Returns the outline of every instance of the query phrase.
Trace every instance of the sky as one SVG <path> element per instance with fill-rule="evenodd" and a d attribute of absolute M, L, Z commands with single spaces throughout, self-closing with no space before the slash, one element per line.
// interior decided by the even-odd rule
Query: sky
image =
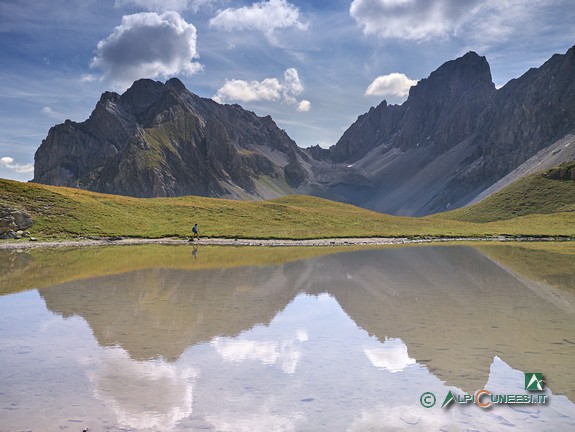
<path fill-rule="evenodd" d="M 487 57 L 497 88 L 533 67 L 538 67 L 555 53 L 565 53 L 575 42 L 575 5 L 572 0 L 268 0 L 256 1 L 228 0 L 0 0 L 0 177 L 28 182 L 33 176 L 34 154 L 51 127 L 68 119 L 78 122 L 86 120 L 104 91 L 124 92 L 136 79 L 147 78 L 163 81 L 177 76 L 192 93 L 224 103 L 237 103 L 261 116 L 269 115 L 301 147 L 333 145 L 358 116 L 385 100 L 391 104 L 400 104 L 407 98 L 410 87 L 446 62 L 471 51 Z"/>

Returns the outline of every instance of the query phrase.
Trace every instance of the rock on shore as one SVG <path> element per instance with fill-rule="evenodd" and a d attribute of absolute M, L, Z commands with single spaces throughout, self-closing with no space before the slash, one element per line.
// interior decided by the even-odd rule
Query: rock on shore
<path fill-rule="evenodd" d="M 2 206 L 0 209 L 0 239 L 15 239 L 30 235 L 24 231 L 32 226 L 33 220 L 29 214 L 23 210 Z"/>

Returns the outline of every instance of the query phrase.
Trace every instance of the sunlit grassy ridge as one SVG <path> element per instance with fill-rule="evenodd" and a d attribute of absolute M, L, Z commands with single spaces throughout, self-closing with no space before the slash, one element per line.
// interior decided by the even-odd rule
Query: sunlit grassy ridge
<path fill-rule="evenodd" d="M 160 198 L 144 199 L 94 193 L 83 190 L 18 182 L 0 179 L 0 203 L 27 210 L 36 221 L 30 231 L 33 236 L 43 239 L 70 238 L 81 236 L 117 236 L 150 238 L 173 237 L 188 237 L 194 223 L 199 223 L 202 236 L 232 238 L 277 239 L 296 239 L 342 237 L 409 237 L 426 236 L 443 237 L 504 235 L 519 236 L 575 236 L 575 182 L 546 179 L 540 176 L 531 176 L 512 185 L 495 195 L 473 206 L 433 216 L 420 218 L 391 216 L 345 204 L 308 196 L 293 195 L 267 201 L 242 201 L 197 197 Z"/>
<path fill-rule="evenodd" d="M 126 236 L 156 238 L 170 236 L 190 236 L 192 224 L 199 223 L 202 236 L 237 238 L 315 238 L 356 236 L 360 237 L 375 236 L 458 235 L 468 231 L 467 224 L 455 221 L 446 221 L 391 216 L 340 203 L 308 196 L 289 196 L 267 201 L 241 201 L 196 197 L 161 198 L 143 199 L 94 193 L 76 189 L 0 180 L 0 201 L 12 206 L 22 208 L 31 213 L 35 221 L 30 231 L 33 235 L 42 237 L 107 236 Z"/>
<path fill-rule="evenodd" d="M 536 214 L 550 214 L 567 213 L 572 215 L 575 211 L 575 181 L 568 179 L 563 180 L 548 178 L 547 173 L 552 175 L 562 167 L 575 165 L 574 161 L 544 173 L 536 173 L 522 178 L 478 203 L 474 205 L 439 214 L 433 217 L 437 218 L 473 222 L 489 222 L 498 221 Z"/>

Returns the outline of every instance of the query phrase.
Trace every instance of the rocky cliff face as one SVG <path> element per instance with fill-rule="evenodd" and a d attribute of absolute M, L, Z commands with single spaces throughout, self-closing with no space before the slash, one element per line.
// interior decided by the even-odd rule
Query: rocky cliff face
<path fill-rule="evenodd" d="M 332 159 L 336 162 L 354 162 L 362 158 L 371 150 L 381 145 L 403 149 L 432 143 L 442 149 L 451 147 L 453 142 L 462 140 L 473 130 L 478 117 L 484 107 L 495 92 L 495 87 L 491 80 L 491 73 L 486 59 L 470 51 L 463 57 L 446 63 L 430 75 L 427 79 L 423 79 L 415 86 L 411 88 L 408 100 L 400 106 L 395 105 L 389 106 L 385 101 L 362 116 L 346 131 L 335 146 L 331 148 Z"/>
<path fill-rule="evenodd" d="M 66 122 L 51 128 L 47 137 L 36 152 L 34 182 L 82 188 L 93 191 L 143 197 L 194 195 L 240 198 L 268 198 L 294 192 L 300 187 L 304 188 L 309 178 L 308 156 L 268 117 L 261 118 L 237 105 L 221 105 L 211 100 L 201 98 L 189 92 L 179 80 L 172 79 L 164 83 L 148 80 L 139 80 L 122 95 L 105 92 L 88 120 L 82 123 Z"/>
<path fill-rule="evenodd" d="M 543 149 L 547 148 L 575 128 L 575 46 L 564 55 L 555 55 L 541 67 L 529 71 L 497 91 L 492 83 L 489 66 L 485 58 L 471 52 L 458 59 L 446 63 L 411 89 L 408 99 L 404 104 L 389 106 L 385 101 L 359 118 L 330 150 L 332 162 L 343 164 L 348 173 L 324 183 L 327 195 L 362 206 L 393 214 L 418 215 L 433 213 L 465 205 L 480 193 Z M 362 180 L 357 183 L 350 181 L 354 177 Z"/>

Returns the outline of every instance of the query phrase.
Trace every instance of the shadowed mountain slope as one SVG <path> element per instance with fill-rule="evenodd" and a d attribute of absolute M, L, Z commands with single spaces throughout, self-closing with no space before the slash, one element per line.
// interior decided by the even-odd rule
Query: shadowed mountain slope
<path fill-rule="evenodd" d="M 389 106 L 385 101 L 359 118 L 330 150 L 331 160 L 340 164 L 338 168 L 325 168 L 324 183 L 327 196 L 386 213 L 406 215 L 425 215 L 466 205 L 485 190 L 536 155 L 524 172 L 532 172 L 538 163 L 547 159 L 554 165 L 573 158 L 571 133 L 575 126 L 575 46 L 563 55 L 555 55 L 538 69 L 531 69 L 520 78 L 512 80 L 499 90 L 494 89 L 487 60 L 472 52 L 446 63 L 411 89 L 408 100 L 400 106 Z"/>

